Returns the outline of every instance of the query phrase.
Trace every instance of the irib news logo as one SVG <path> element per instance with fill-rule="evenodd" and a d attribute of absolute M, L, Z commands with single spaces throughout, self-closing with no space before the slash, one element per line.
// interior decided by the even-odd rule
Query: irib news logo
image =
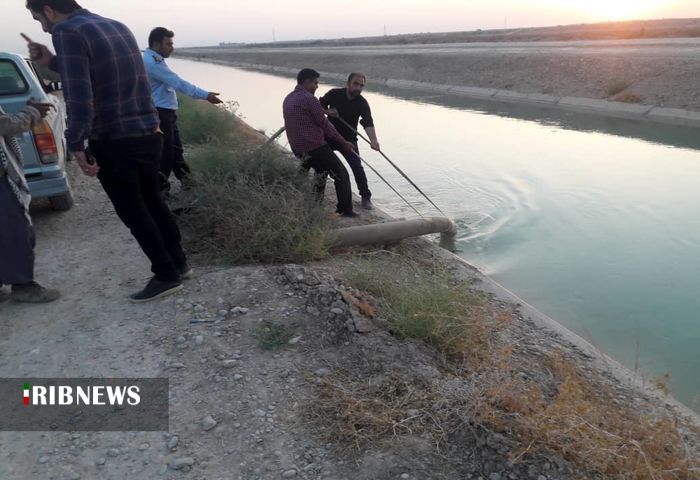
<path fill-rule="evenodd" d="M 24 383 L 23 388 L 23 405 L 44 406 L 78 406 L 82 405 L 89 406 L 137 406 L 141 403 L 140 388 L 134 385 L 129 386 L 93 385 L 84 387 L 80 386 L 68 386 L 64 385 L 54 386 L 41 386 Z"/>

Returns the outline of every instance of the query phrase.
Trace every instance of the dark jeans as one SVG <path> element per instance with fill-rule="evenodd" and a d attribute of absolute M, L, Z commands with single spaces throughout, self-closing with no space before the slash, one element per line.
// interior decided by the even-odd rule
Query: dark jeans
<path fill-rule="evenodd" d="M 337 199 L 337 213 L 352 213 L 353 209 L 352 202 L 352 196 L 349 176 L 345 168 L 340 160 L 334 153 L 329 145 L 323 145 L 323 146 L 309 152 L 302 164 L 303 169 L 313 168 L 316 175 L 316 182 L 315 189 L 318 196 L 322 198 L 325 192 L 326 180 L 329 174 L 334 181 Z"/>
<path fill-rule="evenodd" d="M 34 254 L 35 238 L 34 230 L 22 206 L 15 196 L 6 178 L 0 176 L 0 284 L 24 284 L 33 281 L 35 256 Z"/>
<path fill-rule="evenodd" d="M 90 148 L 100 167 L 98 177 L 103 187 L 113 204 L 117 215 L 129 229 L 152 264 L 151 270 L 158 279 L 165 281 L 179 280 L 179 271 L 186 263 L 186 258 L 181 246 L 181 237 L 179 229 L 169 209 L 159 192 L 159 172 L 158 168 L 162 145 L 162 137 L 159 133 L 142 137 L 123 139 L 90 141 Z"/>
<path fill-rule="evenodd" d="M 337 142 L 330 141 L 329 144 L 333 150 L 339 151 L 343 156 L 350 167 L 353 173 L 357 187 L 361 197 L 364 199 L 369 199 L 372 195 L 368 187 L 368 181 L 359 154 L 358 144 L 356 140 L 354 143 L 355 151 L 351 152 L 347 152 L 341 149 Z"/>
<path fill-rule="evenodd" d="M 169 190 L 170 186 L 169 179 L 172 172 L 181 183 L 190 173 L 190 169 L 184 159 L 182 143 L 180 139 L 179 130 L 177 124 L 177 110 L 157 108 L 160 120 L 160 127 L 163 134 L 163 147 L 162 156 L 160 162 L 160 186 L 161 190 Z"/>

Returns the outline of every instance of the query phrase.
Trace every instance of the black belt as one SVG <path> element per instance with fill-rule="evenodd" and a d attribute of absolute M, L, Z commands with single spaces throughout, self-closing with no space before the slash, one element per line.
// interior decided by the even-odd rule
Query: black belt
<path fill-rule="evenodd" d="M 92 141 L 104 141 L 124 139 L 137 138 L 145 137 L 153 135 L 157 133 L 161 133 L 160 129 L 153 129 L 149 130 L 144 130 L 128 132 L 102 133 L 95 135 L 91 136 L 90 139 Z"/>

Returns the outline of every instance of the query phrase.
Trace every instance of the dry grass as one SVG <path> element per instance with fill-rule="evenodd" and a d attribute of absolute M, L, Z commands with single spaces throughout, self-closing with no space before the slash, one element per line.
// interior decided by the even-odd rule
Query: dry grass
<path fill-rule="evenodd" d="M 637 103 L 641 103 L 642 99 L 639 95 L 631 93 L 624 93 L 626 94 L 617 95 L 614 99 L 615 101 L 625 103 L 631 103 L 635 104 Z"/>
<path fill-rule="evenodd" d="M 519 459 L 529 453 L 543 452 L 556 452 L 585 472 L 613 479 L 644 479 L 655 480 L 700 478 L 700 460 L 692 458 L 679 427 L 679 419 L 669 414 L 649 413 L 622 402 L 605 386 L 593 383 L 578 374 L 573 364 L 557 352 L 548 356 L 546 366 L 559 385 L 554 395 L 545 393 L 541 385 L 512 376 L 493 381 L 474 401 L 470 409 L 472 414 L 487 427 L 503 433 L 516 442 L 519 451 L 514 458 Z"/>
<path fill-rule="evenodd" d="M 607 96 L 611 97 L 616 95 L 628 88 L 628 83 L 622 80 L 615 80 L 608 83 L 606 87 Z"/>
<path fill-rule="evenodd" d="M 348 273 L 349 278 L 358 289 L 367 291 L 377 298 L 379 314 L 387 321 L 391 331 L 402 337 L 422 340 L 455 362 L 463 362 L 473 366 L 489 355 L 492 349 L 493 334 L 510 321 L 510 312 L 496 310 L 487 300 L 485 296 L 474 293 L 467 284 L 454 280 L 448 271 L 438 264 L 426 268 L 411 259 L 397 254 L 393 256 L 358 260 Z"/>
<path fill-rule="evenodd" d="M 444 355 L 437 364 L 444 367 L 443 360 L 451 364 L 466 393 L 448 398 L 437 394 L 434 385 L 402 377 L 394 373 L 374 382 L 362 380 L 362 372 L 353 372 L 353 378 L 325 379 L 309 412 L 330 439 L 361 449 L 385 440 L 412 434 L 431 435 L 442 451 L 459 452 L 465 450 L 458 433 L 471 421 L 487 430 L 501 433 L 510 447 L 513 463 L 530 462 L 537 458 L 561 457 L 572 465 L 578 478 L 665 480 L 700 480 L 700 461 L 697 457 L 697 445 L 683 435 L 690 433 L 697 439 L 698 431 L 676 415 L 651 405 L 633 403 L 627 395 L 599 379 L 579 373 L 573 362 L 557 351 L 535 359 L 519 349 L 518 345 L 499 342 L 497 333 L 508 323 L 484 298 L 474 294 L 439 265 L 421 265 L 399 255 L 371 255 L 354 263 L 349 276 L 356 287 L 371 292 L 376 298 L 377 314 L 398 335 L 422 340 Z"/>
<path fill-rule="evenodd" d="M 430 414 L 431 406 L 436 396 L 427 384 L 412 382 L 396 374 L 374 381 L 362 382 L 345 378 L 324 379 L 320 385 L 318 397 L 314 400 L 308 413 L 311 419 L 322 428 L 324 435 L 327 439 L 358 450 L 380 441 L 401 436 L 421 434 L 427 431 L 439 432 L 439 426 L 436 419 Z"/>

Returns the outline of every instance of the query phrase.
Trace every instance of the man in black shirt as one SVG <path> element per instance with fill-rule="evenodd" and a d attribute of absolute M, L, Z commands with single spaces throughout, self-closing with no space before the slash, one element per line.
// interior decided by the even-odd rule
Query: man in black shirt
<path fill-rule="evenodd" d="M 356 130 L 359 122 L 364 128 L 371 142 L 371 148 L 375 150 L 380 149 L 376 134 L 369 104 L 362 95 L 362 91 L 366 83 L 366 76 L 361 73 L 350 73 L 346 88 L 336 88 L 329 91 L 320 99 L 321 105 L 326 111 L 331 122 L 339 133 L 348 141 L 354 144 L 355 151 L 347 152 L 336 142 L 329 140 L 328 144 L 335 150 L 340 151 L 351 168 L 360 194 L 362 198 L 362 207 L 366 209 L 372 209 L 371 193 L 368 187 L 367 178 L 360 159 L 356 134 L 337 118 L 341 118 Z"/>

